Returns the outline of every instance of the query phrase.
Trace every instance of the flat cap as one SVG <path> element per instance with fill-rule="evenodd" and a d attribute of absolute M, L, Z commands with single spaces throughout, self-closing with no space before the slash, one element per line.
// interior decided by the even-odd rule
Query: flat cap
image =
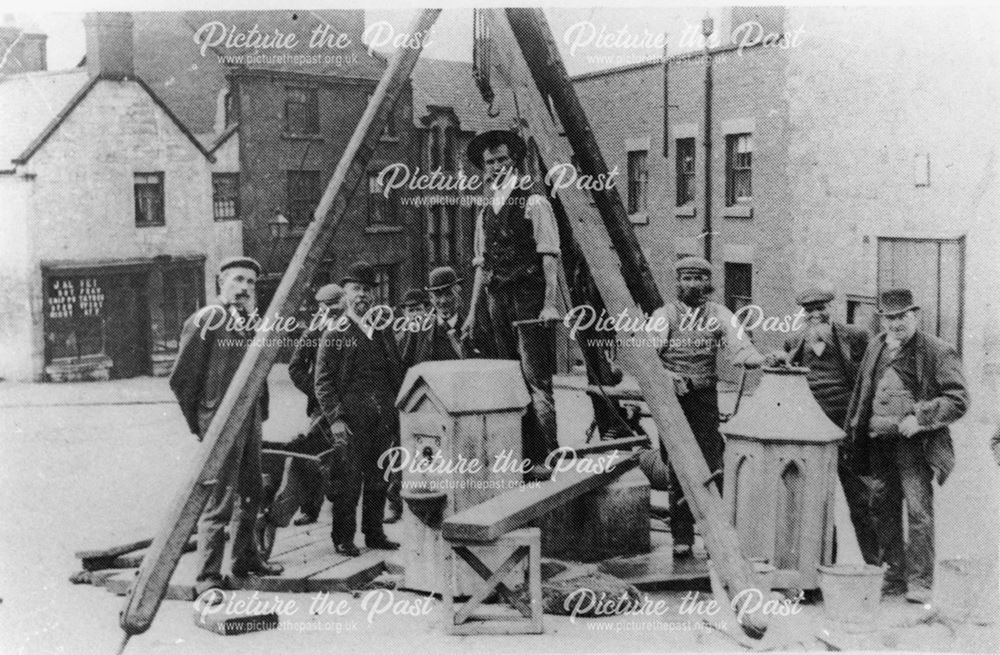
<path fill-rule="evenodd" d="M 800 292 L 795 299 L 797 304 L 802 305 L 824 303 L 829 303 L 834 299 L 835 295 L 831 290 L 815 287 L 810 287 Z"/>
<path fill-rule="evenodd" d="M 315 293 L 315 300 L 318 302 L 333 305 L 339 304 L 343 298 L 344 290 L 340 285 L 331 283 L 323 286 Z"/>
<path fill-rule="evenodd" d="M 703 258 L 694 256 L 688 256 L 677 261 L 674 267 L 675 273 L 679 273 L 690 270 L 699 271 L 709 275 L 712 273 L 712 267 L 710 262 Z"/>
<path fill-rule="evenodd" d="M 250 257 L 241 255 L 229 257 L 220 262 L 218 270 L 221 273 L 230 268 L 234 268 L 239 267 L 253 269 L 258 276 L 262 271 L 261 265 L 254 259 Z"/>
<path fill-rule="evenodd" d="M 413 307 L 428 304 L 428 296 L 423 290 L 415 288 L 410 288 L 405 292 L 401 301 L 400 306 L 404 308 Z"/>

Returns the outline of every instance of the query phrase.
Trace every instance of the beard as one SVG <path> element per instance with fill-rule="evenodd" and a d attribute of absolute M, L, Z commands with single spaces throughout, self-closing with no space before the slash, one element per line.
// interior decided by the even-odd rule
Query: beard
<path fill-rule="evenodd" d="M 692 307 L 696 307 L 703 304 L 712 290 L 711 284 L 698 287 L 688 287 L 678 286 L 677 291 L 678 299 L 685 304 Z"/>
<path fill-rule="evenodd" d="M 826 321 L 821 321 L 817 322 L 810 322 L 806 329 L 806 338 L 809 343 L 814 343 L 819 341 L 830 342 L 832 337 L 832 332 L 830 323 Z"/>

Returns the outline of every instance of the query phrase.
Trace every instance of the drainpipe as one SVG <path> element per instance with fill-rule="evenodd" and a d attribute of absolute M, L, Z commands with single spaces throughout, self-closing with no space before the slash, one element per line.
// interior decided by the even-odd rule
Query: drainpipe
<path fill-rule="evenodd" d="M 704 248 L 704 256 L 706 260 L 711 261 L 712 255 L 712 167 L 712 63 L 709 40 L 714 30 L 714 23 L 712 17 L 706 17 L 702 22 L 702 34 L 704 38 L 704 60 L 705 64 L 704 83 L 704 140 L 703 144 L 704 154 L 704 221 L 703 226 Z"/>

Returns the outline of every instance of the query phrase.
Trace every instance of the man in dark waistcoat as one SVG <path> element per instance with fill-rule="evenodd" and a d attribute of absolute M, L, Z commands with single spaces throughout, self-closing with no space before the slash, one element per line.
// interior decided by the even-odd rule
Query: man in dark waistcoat
<path fill-rule="evenodd" d="M 893 594 L 905 593 L 908 601 L 927 604 L 931 597 L 934 563 L 933 478 L 943 485 L 954 466 L 954 451 L 948 426 L 965 414 L 971 402 L 957 351 L 948 343 L 919 329 L 920 319 L 919 309 L 909 289 L 892 289 L 881 292 L 879 312 L 885 330 L 867 348 L 847 411 L 847 428 L 855 470 L 873 476 L 880 484 L 875 498 L 877 534 L 883 563 L 888 564 L 883 592 Z M 909 533 L 905 548 L 902 529 L 902 503 L 905 498 Z"/>
<path fill-rule="evenodd" d="M 404 367 L 408 368 L 425 361 L 438 361 L 468 358 L 468 345 L 462 342 L 459 333 L 460 279 L 452 266 L 442 266 L 431 271 L 427 291 L 433 308 L 429 320 L 422 324 L 421 329 L 407 332 L 402 344 L 402 356 Z"/>
<path fill-rule="evenodd" d="M 684 257 L 675 264 L 678 302 L 667 304 L 653 313 L 652 320 L 666 319 L 667 329 L 659 335 L 663 342 L 658 353 L 666 369 L 672 374 L 679 403 L 711 472 L 720 474 L 716 479 L 721 492 L 721 474 L 723 462 L 723 441 L 719 431 L 719 414 L 717 390 L 717 360 L 720 350 L 728 351 L 732 364 L 748 367 L 756 367 L 763 363 L 763 357 L 752 344 L 748 335 L 740 333 L 732 321 L 733 315 L 729 308 L 707 299 L 713 290 L 711 283 L 711 264 L 701 257 Z M 680 557 L 690 556 L 694 538 L 694 518 L 683 497 L 679 481 L 671 466 L 670 522 L 675 554 Z M 661 456 L 666 462 L 666 454 L 661 443 Z"/>
<path fill-rule="evenodd" d="M 553 322 L 562 318 L 557 310 L 559 250 L 558 230 L 550 202 L 536 189 L 537 182 L 523 175 L 526 144 L 517 134 L 504 130 L 494 130 L 477 135 L 466 148 L 470 161 L 484 172 L 485 204 L 477 215 L 474 232 L 474 277 L 470 310 L 462 329 L 463 338 L 471 338 L 476 322 L 480 295 L 485 287 L 488 310 L 499 358 L 520 360 L 522 372 L 532 399 L 523 424 L 523 455 L 534 464 L 527 478 L 547 477 L 544 463 L 549 453 L 558 448 L 552 378 L 555 368 L 555 336 Z"/>
<path fill-rule="evenodd" d="M 781 362 L 808 368 L 807 381 L 815 399 L 832 422 L 841 427 L 845 425 L 848 404 L 869 339 L 867 331 L 831 320 L 829 305 L 834 299 L 833 291 L 813 287 L 802 291 L 795 300 L 803 309 L 806 322 L 805 330 L 785 340 L 784 351 L 769 356 L 769 363 Z M 851 519 L 864 560 L 875 565 L 878 559 L 878 545 L 872 521 L 871 497 L 870 488 L 851 466 L 846 443 L 841 447 L 841 456 L 838 470 L 845 494 Z"/>
<path fill-rule="evenodd" d="M 287 443 L 284 447 L 288 451 L 314 455 L 324 452 L 330 448 L 329 428 L 323 416 L 314 391 L 315 365 L 318 347 L 322 334 L 342 315 L 343 290 L 338 284 L 326 284 L 316 292 L 317 310 L 306 329 L 297 341 L 288 365 L 289 376 L 294 386 L 307 397 L 306 409 L 310 424 L 308 431 Z M 308 524 L 317 521 L 322 505 L 325 480 L 320 465 L 306 460 L 293 458 L 290 462 L 280 490 L 266 514 L 266 522 L 276 527 L 284 527 L 288 525 L 296 509 L 301 509 L 301 516 L 294 520 L 295 525 Z"/>
<path fill-rule="evenodd" d="M 234 257 L 224 260 L 219 267 L 219 292 L 217 302 L 198 311 L 186 320 L 181 333 L 179 351 L 169 381 L 190 430 L 202 440 L 254 336 L 247 326 L 256 306 L 255 283 L 261 269 L 256 261 L 248 257 Z M 199 594 L 214 588 L 225 589 L 234 586 L 221 574 L 226 540 L 224 530 L 232 519 L 231 575 L 241 577 L 254 574 L 277 575 L 283 567 L 265 561 L 256 550 L 253 537 L 261 495 L 261 423 L 269 416 L 266 385 L 260 399 L 254 406 L 226 461 L 198 522 L 198 547 L 199 569 L 196 580 L 196 589 Z"/>
<path fill-rule="evenodd" d="M 386 537 L 382 525 L 386 499 L 387 483 L 380 461 L 382 454 L 397 442 L 399 426 L 395 399 L 402 382 L 403 370 L 394 336 L 390 328 L 376 329 L 371 322 L 372 292 L 376 284 L 374 269 L 368 263 L 358 262 L 351 265 L 341 283 L 344 288 L 345 318 L 340 325 L 324 333 L 319 348 L 316 366 L 315 392 L 324 416 L 329 423 L 335 450 L 331 476 L 332 527 L 331 535 L 337 553 L 356 557 L 360 552 L 354 541 L 357 505 L 362 494 L 362 530 L 367 548 L 395 550 L 400 546 Z"/>

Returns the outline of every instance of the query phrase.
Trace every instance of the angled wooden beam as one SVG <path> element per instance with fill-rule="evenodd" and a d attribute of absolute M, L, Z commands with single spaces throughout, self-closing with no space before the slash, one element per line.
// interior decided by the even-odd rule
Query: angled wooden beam
<path fill-rule="evenodd" d="M 212 488 L 221 471 L 252 406 L 257 400 L 280 347 L 279 340 L 258 334 L 245 355 L 205 435 L 197 463 L 175 497 L 147 553 L 120 617 L 120 625 L 126 636 L 122 649 L 130 636 L 146 631 L 152 623 L 183 549 L 194 529 Z M 440 13 L 439 9 L 421 10 L 409 28 L 411 47 L 400 49 L 394 54 L 352 136 L 288 267 L 268 309 L 268 316 L 293 316 L 300 305 L 304 293 L 332 240 L 351 196 L 366 177 L 366 168 L 378 145 L 381 133 L 399 96 L 409 79 L 430 29 Z"/>
<path fill-rule="evenodd" d="M 558 46 L 541 9 L 513 8 L 496 12 L 501 50 L 508 39 L 516 44 L 508 61 L 517 91 L 527 94 L 528 126 L 539 142 L 541 153 L 548 163 L 570 163 L 574 157 L 581 174 L 607 180 L 608 168 L 561 57 Z M 619 335 L 622 367 L 635 377 L 650 408 L 660 438 L 677 473 L 692 513 L 702 528 L 705 543 L 720 576 L 733 595 L 747 589 L 760 589 L 759 579 L 751 563 L 742 556 L 737 533 L 726 519 L 721 496 L 709 482 L 712 475 L 676 398 L 672 381 L 662 366 L 655 348 L 648 343 L 650 334 L 639 332 Z M 591 193 L 596 211 L 570 188 L 559 194 L 572 220 L 573 233 L 582 250 L 604 303 L 612 316 L 624 310 L 633 317 L 652 312 L 663 303 L 616 189 L 607 187 Z M 756 636 L 767 627 L 761 616 L 745 616 L 745 627 Z M 553 107 L 566 138 L 561 137 L 546 108 Z M 522 85 L 525 74 L 534 83 L 529 90 Z"/>

